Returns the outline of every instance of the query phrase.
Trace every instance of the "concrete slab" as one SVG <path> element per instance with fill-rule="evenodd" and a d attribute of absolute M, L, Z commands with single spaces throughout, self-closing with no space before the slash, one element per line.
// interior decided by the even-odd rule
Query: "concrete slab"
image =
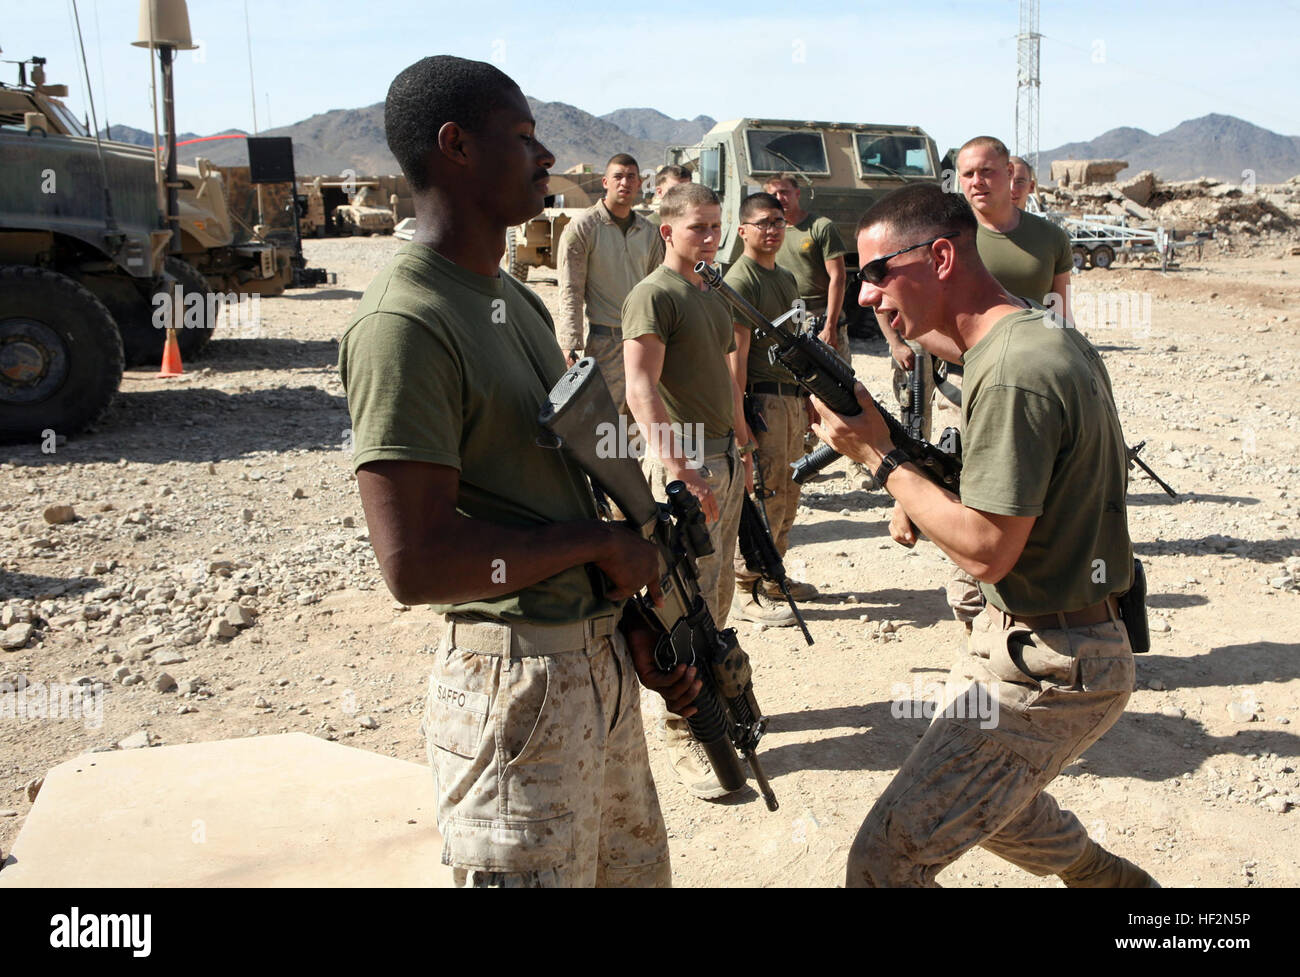
<path fill-rule="evenodd" d="M 363 887 L 450 887 L 451 871 L 439 863 L 442 843 L 434 821 L 435 798 L 431 775 L 425 766 L 327 742 L 307 734 L 295 733 L 156 748 L 87 754 L 51 769 L 0 874 L 0 887 Z"/>

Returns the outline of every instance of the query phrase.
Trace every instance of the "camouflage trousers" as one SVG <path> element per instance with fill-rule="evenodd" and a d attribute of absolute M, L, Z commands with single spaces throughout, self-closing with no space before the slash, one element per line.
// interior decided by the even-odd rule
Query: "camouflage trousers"
<path fill-rule="evenodd" d="M 774 542 L 778 552 L 783 558 L 788 549 L 790 532 L 796 517 L 801 486 L 793 481 L 790 465 L 802 456 L 807 420 L 804 397 L 764 393 L 749 393 L 763 415 L 769 430 L 753 433 L 758 446 L 758 463 L 765 489 L 771 493 L 764 504 Z M 758 577 L 746 569 L 743 557 L 738 552 L 734 561 L 737 587 L 747 592 Z"/>
<path fill-rule="evenodd" d="M 713 492 L 720 511 L 719 519 L 706 524 L 715 552 L 696 561 L 700 590 L 719 630 L 725 627 L 735 589 L 736 574 L 734 564 L 745 485 L 743 465 L 737 454 L 733 437 L 730 449 L 724 453 L 706 455 L 703 459 L 705 481 Z M 643 466 L 653 496 L 660 501 L 666 500 L 667 474 L 659 459 L 647 454 Z"/>
<path fill-rule="evenodd" d="M 622 414 L 627 414 L 625 373 L 622 346 L 621 330 L 615 330 L 615 336 L 602 335 L 589 331 L 584 349 L 584 354 L 595 358 L 607 385 L 616 408 Z"/>
<path fill-rule="evenodd" d="M 989 607 L 976 621 L 967 654 L 949 672 L 945 695 L 930 726 L 868 814 L 850 850 L 846 884 L 852 887 L 936 886 L 935 875 L 976 844 L 1036 875 L 1058 874 L 1086 853 L 1090 839 L 1077 817 L 1061 808 L 1043 788 L 1112 726 L 1123 711 L 1134 685 L 1134 665 L 1127 632 L 1111 607 L 1111 620 L 1086 627 L 1035 630 L 1008 623 L 1001 612 Z M 991 709 L 977 708 L 978 703 L 994 703 Z"/>
<path fill-rule="evenodd" d="M 963 377 L 960 372 L 948 374 L 944 385 L 956 393 L 957 402 L 932 382 L 934 358 L 917 344 L 908 342 L 916 357 L 916 362 L 927 379 L 927 394 L 922 423 L 922 437 L 932 441 L 950 426 L 962 432 L 963 426 L 960 399 Z M 977 581 L 958 565 L 952 563 L 952 571 L 945 587 L 948 603 L 956 620 L 965 623 L 973 622 L 985 607 L 985 600 Z M 891 356 L 895 391 L 900 393 L 900 405 L 906 388 L 906 373 Z"/>
<path fill-rule="evenodd" d="M 666 831 L 649 765 L 641 715 L 639 685 L 626 645 L 611 616 L 562 626 L 465 622 L 449 617 L 430 678 L 423 727 L 437 791 L 437 820 L 444 839 L 442 862 L 453 867 L 456 885 L 519 887 L 670 886 L 671 878 Z"/>

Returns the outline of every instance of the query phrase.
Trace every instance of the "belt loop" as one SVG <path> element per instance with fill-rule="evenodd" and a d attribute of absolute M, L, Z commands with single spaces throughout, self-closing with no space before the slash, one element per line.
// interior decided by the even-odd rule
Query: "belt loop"
<path fill-rule="evenodd" d="M 1068 624 L 1066 620 L 1065 613 L 1057 610 L 1056 614 L 1058 626 L 1061 630 L 1068 630 Z"/>

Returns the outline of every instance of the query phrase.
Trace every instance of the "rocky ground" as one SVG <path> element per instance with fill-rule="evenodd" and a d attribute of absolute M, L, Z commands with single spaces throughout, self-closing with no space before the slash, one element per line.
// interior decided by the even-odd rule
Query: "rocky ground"
<path fill-rule="evenodd" d="M 16 717 L 14 696 L 0 697 L 0 848 L 10 848 L 46 769 L 85 751 L 303 731 L 423 764 L 418 726 L 427 671 L 441 621 L 427 610 L 396 605 L 377 574 L 349 461 L 349 418 L 335 367 L 338 339 L 368 281 L 397 245 L 390 239 L 307 241 L 309 262 L 339 273 L 337 285 L 263 301 L 256 336 L 216 340 L 180 379 L 158 380 L 147 370 L 129 371 L 114 410 L 95 433 L 11 449 L 0 472 L 0 685 L 85 688 L 91 708 L 83 718 Z M 1248 258 L 1184 252 L 1177 271 L 1121 266 L 1076 275 L 1075 307 L 1093 310 L 1086 329 L 1108 359 L 1129 441 L 1147 440 L 1144 456 L 1182 495 L 1175 501 L 1138 476 L 1130 494 L 1130 527 L 1149 576 L 1154 647 L 1138 661 L 1139 687 L 1119 723 L 1052 788 L 1108 846 L 1144 865 L 1166 885 L 1300 885 L 1300 540 L 1298 536 L 1300 259 L 1280 244 Z M 769 814 L 752 791 L 724 805 L 693 800 L 673 781 L 657 744 L 651 754 L 671 835 L 676 882 L 687 885 L 832 885 L 841 883 L 847 847 L 865 813 L 926 726 L 915 699 L 943 675 L 962 638 L 941 597 L 947 565 L 930 542 L 905 551 L 887 539 L 887 498 L 859 489 L 840 465 L 806 490 L 787 565 L 823 592 L 803 609 L 817 643 L 809 649 L 793 630 L 739 627 L 754 661 L 756 694 L 772 722 L 760 752 L 782 807 Z M 976 849 L 939 877 L 948 886 L 1053 886 Z M 880 397 L 889 389 L 883 343 L 857 342 L 854 367 Z M 557 289 L 534 271 L 534 287 L 554 309 Z"/>

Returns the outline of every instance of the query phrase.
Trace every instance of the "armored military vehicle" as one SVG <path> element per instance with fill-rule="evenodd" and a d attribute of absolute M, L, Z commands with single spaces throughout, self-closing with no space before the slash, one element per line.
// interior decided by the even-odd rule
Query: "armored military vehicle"
<path fill-rule="evenodd" d="M 180 252 L 172 258 L 185 262 L 203 277 L 212 291 L 279 295 L 292 284 L 291 250 L 259 238 L 254 228 L 242 226 L 231 214 L 221 172 L 206 160 L 199 157 L 195 166 L 178 166 L 180 234 Z M 61 99 L 67 92 L 66 86 L 43 85 L 45 59 L 32 58 L 33 84 L 29 84 L 21 64 L 18 85 L 0 84 L 0 125 L 41 132 L 47 140 L 88 138 L 92 136 Z M 157 359 L 162 347 L 161 331 L 149 328 L 137 336 L 124 336 L 128 365 Z M 134 154 L 153 168 L 153 150 L 148 147 L 112 142 L 114 154 Z M 181 354 L 197 352 L 211 333 L 201 330 L 189 334 Z M 120 323 L 127 331 L 134 332 L 132 321 Z"/>
<path fill-rule="evenodd" d="M 863 212 L 885 193 L 912 182 L 942 182 L 941 160 L 934 142 L 923 130 L 914 126 L 744 118 L 718 123 L 695 146 L 669 146 L 665 160 L 692 169 L 696 181 L 711 187 L 722 199 L 723 239 L 718 254 L 727 265 L 739 256 L 743 248 L 738 235 L 738 205 L 746 195 L 761 190 L 764 180 L 783 171 L 792 174 L 802 183 L 801 204 L 804 209 L 831 218 L 851 252 L 845 258 L 851 276 L 857 265 L 854 230 Z M 845 310 L 856 332 L 870 321 L 870 313 L 857 305 L 857 289 L 846 289 Z"/>
<path fill-rule="evenodd" d="M 335 208 L 335 218 L 341 235 L 346 236 L 352 235 L 391 234 L 396 224 L 393 203 L 382 200 L 382 193 L 377 183 L 359 182 L 351 201 Z"/>

